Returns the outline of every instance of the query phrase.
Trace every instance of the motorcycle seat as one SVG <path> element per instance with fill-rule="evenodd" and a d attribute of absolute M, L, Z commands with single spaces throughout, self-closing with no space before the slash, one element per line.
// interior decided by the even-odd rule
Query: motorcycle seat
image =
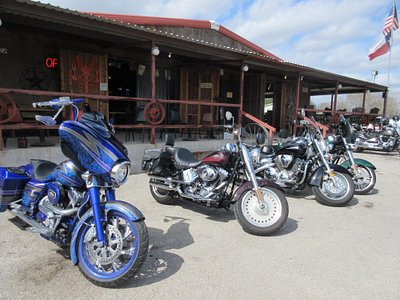
<path fill-rule="evenodd" d="M 184 148 L 174 148 L 173 154 L 174 162 L 175 167 L 178 169 L 192 168 L 196 167 L 201 164 L 201 161 L 197 160 L 190 151 Z"/>
<path fill-rule="evenodd" d="M 37 159 L 33 159 L 30 161 L 33 168 L 33 175 L 32 173 L 33 178 L 39 181 L 44 181 L 45 178 L 56 168 L 57 164 L 53 163 L 54 162 L 43 160 Z"/>

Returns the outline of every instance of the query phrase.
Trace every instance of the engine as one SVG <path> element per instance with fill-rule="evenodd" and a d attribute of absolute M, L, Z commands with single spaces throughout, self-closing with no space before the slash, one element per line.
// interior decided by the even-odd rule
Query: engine
<path fill-rule="evenodd" d="M 271 179 L 281 186 L 285 187 L 289 187 L 294 185 L 298 183 L 299 179 L 304 171 L 305 161 L 288 154 L 277 155 L 270 163 L 272 165 L 264 171 L 265 177 Z"/>
<path fill-rule="evenodd" d="M 217 193 L 213 190 L 217 190 L 223 187 L 227 183 L 223 181 L 229 176 L 227 171 L 221 168 L 216 167 L 207 165 L 202 165 L 194 170 L 194 168 L 183 171 L 183 181 L 187 184 L 183 191 L 189 198 L 197 199 L 200 201 L 209 201 L 214 199 Z"/>
<path fill-rule="evenodd" d="M 36 220 L 55 234 L 56 230 L 64 227 L 66 230 L 67 225 L 62 223 L 64 217 L 72 216 L 73 217 L 84 198 L 84 194 L 71 187 L 66 189 L 60 184 L 56 182 L 48 184 L 47 192 L 38 202 L 38 211 L 35 216 Z"/>

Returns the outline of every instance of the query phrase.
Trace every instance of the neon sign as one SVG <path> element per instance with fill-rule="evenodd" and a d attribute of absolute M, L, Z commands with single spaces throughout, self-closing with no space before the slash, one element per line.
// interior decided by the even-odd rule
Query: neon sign
<path fill-rule="evenodd" d="M 45 66 L 48 68 L 54 69 L 59 63 L 59 59 L 57 58 L 51 57 L 47 57 L 45 61 Z"/>

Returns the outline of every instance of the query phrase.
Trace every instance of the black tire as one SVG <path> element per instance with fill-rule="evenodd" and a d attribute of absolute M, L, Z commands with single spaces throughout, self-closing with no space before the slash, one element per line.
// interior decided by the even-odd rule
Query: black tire
<path fill-rule="evenodd" d="M 153 198 L 159 203 L 165 205 L 170 205 L 174 203 L 175 202 L 175 198 L 173 196 L 170 191 L 164 190 L 160 188 L 154 186 L 150 184 L 150 191 Z"/>
<path fill-rule="evenodd" d="M 376 183 L 376 176 L 375 171 L 371 168 L 364 166 L 359 165 L 358 167 L 360 174 L 361 172 L 362 178 L 358 179 L 356 175 L 353 176 L 353 180 L 355 187 L 355 194 L 364 195 L 369 193 L 374 187 Z"/>
<path fill-rule="evenodd" d="M 120 232 L 121 229 L 112 229 L 114 236 L 119 235 L 122 239 L 122 243 L 118 243 L 119 251 L 114 251 L 118 253 L 113 255 L 111 251 L 105 250 L 107 254 L 104 256 L 111 255 L 116 257 L 106 258 L 110 260 L 108 261 L 101 263 L 96 253 L 103 253 L 99 249 L 95 236 L 90 230 L 95 231 L 94 227 L 87 226 L 83 227 L 78 237 L 77 251 L 79 263 L 79 268 L 81 272 L 89 281 L 98 286 L 110 288 L 115 288 L 126 285 L 130 279 L 139 272 L 147 257 L 149 245 L 149 240 L 147 228 L 143 220 L 135 221 L 129 220 L 127 216 L 120 212 L 112 214 L 113 217 L 118 217 L 125 219 L 132 231 L 127 234 L 127 231 Z M 106 242 L 107 247 L 112 247 L 116 240 L 110 239 Z M 110 211 L 108 220 L 113 221 L 110 217 Z M 110 224 L 119 224 L 119 221 Z M 114 264 L 119 267 L 116 270 Z M 107 272 L 103 271 L 107 268 Z"/>
<path fill-rule="evenodd" d="M 325 205 L 332 206 L 343 206 L 350 202 L 353 197 L 354 193 L 354 183 L 350 175 L 334 171 L 334 179 L 337 180 L 336 182 L 343 186 L 340 191 L 335 191 L 335 186 L 332 185 L 332 179 L 326 179 L 322 181 L 320 186 L 312 186 L 312 190 L 318 202 Z"/>
<path fill-rule="evenodd" d="M 263 236 L 271 235 L 282 227 L 286 222 L 289 210 L 287 201 L 285 195 L 280 191 L 274 188 L 266 187 L 262 187 L 260 188 L 267 206 L 265 211 L 261 210 L 258 205 L 259 202 L 254 190 L 248 190 L 244 191 L 234 206 L 234 212 L 237 220 L 245 232 L 256 235 Z"/>

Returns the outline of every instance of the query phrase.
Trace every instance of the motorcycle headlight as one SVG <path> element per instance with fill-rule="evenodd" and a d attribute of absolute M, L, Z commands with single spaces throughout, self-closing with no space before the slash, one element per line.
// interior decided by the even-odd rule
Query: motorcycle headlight
<path fill-rule="evenodd" d="M 111 171 L 111 177 L 114 182 L 119 185 L 121 185 L 126 182 L 130 172 L 130 166 L 131 168 L 130 162 L 127 161 L 120 163 L 115 164 Z"/>
<path fill-rule="evenodd" d="M 260 148 L 255 148 L 251 150 L 249 154 L 250 154 L 250 157 L 253 163 L 253 164 L 258 163 L 258 162 L 260 159 L 260 152 L 261 154 Z"/>
<path fill-rule="evenodd" d="M 225 145 L 225 149 L 230 152 L 232 153 L 236 153 L 238 150 L 236 145 L 232 143 L 228 143 Z"/>

